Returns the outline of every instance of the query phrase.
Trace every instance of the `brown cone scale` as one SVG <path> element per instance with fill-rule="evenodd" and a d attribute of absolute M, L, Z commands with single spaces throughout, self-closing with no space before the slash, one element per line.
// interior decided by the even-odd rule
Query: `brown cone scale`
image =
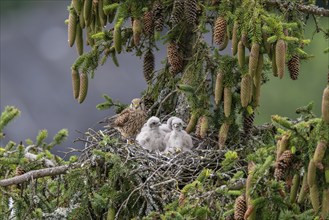
<path fill-rule="evenodd" d="M 297 80 L 299 75 L 300 63 L 300 61 L 299 56 L 295 55 L 293 55 L 291 59 L 288 61 L 287 65 L 290 76 L 291 79 L 293 80 Z"/>
<path fill-rule="evenodd" d="M 225 19 L 225 18 L 221 16 L 216 19 L 214 27 L 213 36 L 214 41 L 217 45 L 221 45 L 224 41 L 226 36 L 225 36 L 227 32 L 227 23 Z"/>

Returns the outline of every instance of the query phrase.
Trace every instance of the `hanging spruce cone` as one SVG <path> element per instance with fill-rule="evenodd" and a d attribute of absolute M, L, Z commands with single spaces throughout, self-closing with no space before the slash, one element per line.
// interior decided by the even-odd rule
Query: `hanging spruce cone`
<path fill-rule="evenodd" d="M 257 43 L 253 43 L 251 48 L 249 60 L 249 73 L 253 78 L 255 74 L 257 69 L 259 55 L 260 49 L 260 45 Z"/>
<path fill-rule="evenodd" d="M 167 54 L 168 62 L 170 65 L 170 72 L 174 75 L 182 71 L 183 67 L 183 59 L 180 53 L 179 53 L 177 44 L 173 42 L 172 42 L 168 44 L 167 49 Z"/>
<path fill-rule="evenodd" d="M 80 85 L 80 80 L 78 71 L 74 69 L 73 68 L 71 74 L 72 80 L 73 96 L 76 99 L 78 99 L 79 95 Z"/>
<path fill-rule="evenodd" d="M 77 14 L 81 14 L 80 13 L 82 7 L 82 3 L 81 0 L 72 0 L 72 5 L 74 8 Z"/>
<path fill-rule="evenodd" d="M 240 196 L 236 198 L 234 206 L 234 219 L 237 220 L 244 220 L 244 215 L 246 211 L 247 207 L 246 204 L 246 200 L 245 195 L 240 195 Z"/>
<path fill-rule="evenodd" d="M 281 155 L 278 161 L 277 162 L 275 170 L 274 175 L 277 180 L 281 180 L 283 178 L 290 167 L 292 162 L 293 155 L 290 150 L 285 150 Z"/>
<path fill-rule="evenodd" d="M 196 112 L 192 112 L 191 116 L 190 117 L 189 122 L 186 128 L 186 132 L 189 133 L 191 133 L 194 129 L 197 123 L 198 119 L 198 114 Z"/>
<path fill-rule="evenodd" d="M 78 100 L 79 103 L 82 103 L 85 99 L 87 95 L 88 89 L 88 75 L 84 73 L 81 73 L 80 76 L 80 84 Z"/>
<path fill-rule="evenodd" d="M 322 202 L 321 216 L 320 220 L 321 218 L 324 219 L 328 219 L 329 215 L 329 188 L 327 185 L 327 188 L 323 189 Z"/>
<path fill-rule="evenodd" d="M 285 42 L 281 39 L 277 41 L 275 50 L 275 56 L 277 71 L 277 73 L 280 79 L 282 79 L 284 75 L 285 68 L 285 64 L 286 48 Z"/>
<path fill-rule="evenodd" d="M 223 149 L 228 136 L 229 127 L 230 127 L 229 123 L 227 122 L 225 122 L 225 123 L 221 125 L 219 132 L 218 138 L 219 148 L 222 149 Z"/>
<path fill-rule="evenodd" d="M 184 9 L 186 21 L 188 25 L 194 26 L 196 24 L 197 14 L 197 0 L 185 0 L 184 5 Z"/>
<path fill-rule="evenodd" d="M 199 118 L 196 124 L 195 131 L 195 136 L 199 138 L 201 138 L 200 132 L 201 128 L 201 126 L 202 116 L 200 117 Z"/>
<path fill-rule="evenodd" d="M 225 117 L 229 117 L 231 113 L 232 98 L 232 94 L 231 87 L 225 87 L 224 90 L 224 113 Z"/>
<path fill-rule="evenodd" d="M 16 176 L 19 176 L 25 174 L 25 170 L 20 166 L 18 165 L 16 168 L 15 172 Z"/>
<path fill-rule="evenodd" d="M 76 36 L 77 24 L 77 15 L 73 8 L 72 10 L 71 8 L 69 15 L 68 26 L 68 42 L 70 47 L 72 47 L 74 44 Z"/>
<path fill-rule="evenodd" d="M 245 139 L 249 137 L 251 133 L 252 127 L 253 129 L 254 117 L 255 117 L 254 112 L 250 114 L 246 111 L 243 114 L 243 138 L 245 138 Z"/>
<path fill-rule="evenodd" d="M 88 26 L 91 24 L 92 20 L 92 0 L 84 0 L 83 16 L 85 21 L 85 25 Z"/>
<path fill-rule="evenodd" d="M 143 68 L 144 78 L 148 84 L 151 84 L 153 77 L 154 69 L 155 65 L 154 61 L 155 59 L 153 54 L 151 50 L 148 50 L 145 55 L 144 58 Z"/>
<path fill-rule="evenodd" d="M 250 97 L 252 92 L 252 78 L 250 74 L 245 74 L 242 79 L 241 82 L 241 88 L 240 92 L 241 104 L 242 107 L 247 107 L 250 101 Z"/>
<path fill-rule="evenodd" d="M 227 23 L 223 16 L 222 18 L 221 16 L 217 18 L 214 26 L 213 37 L 214 41 L 217 45 L 221 45 L 222 43 L 225 39 L 227 32 Z"/>
<path fill-rule="evenodd" d="M 290 60 L 289 60 L 287 65 L 289 73 L 290 73 L 290 78 L 293 80 L 297 80 L 299 73 L 300 63 L 299 56 L 295 55 L 294 54 Z"/>
<path fill-rule="evenodd" d="M 325 121 L 328 125 L 329 123 L 329 81 L 328 84 L 324 90 L 323 92 L 322 101 L 322 117 L 323 121 Z"/>
<path fill-rule="evenodd" d="M 272 72 L 274 77 L 278 77 L 278 72 L 276 64 L 276 53 L 275 46 L 272 46 L 272 53 L 271 60 Z"/>
<path fill-rule="evenodd" d="M 238 63 L 240 67 L 240 68 L 244 68 L 243 67 L 245 64 L 245 47 L 242 41 L 239 41 L 238 43 L 238 47 L 237 51 L 238 55 Z"/>
<path fill-rule="evenodd" d="M 150 11 L 148 11 L 144 13 L 143 18 L 143 22 L 144 26 L 143 24 L 144 32 L 145 36 L 149 37 L 153 35 L 154 31 L 154 24 L 153 13 Z"/>
<path fill-rule="evenodd" d="M 163 31 L 164 23 L 163 8 L 160 2 L 155 2 L 153 6 L 153 10 L 154 22 L 155 30 L 159 32 Z"/>
<path fill-rule="evenodd" d="M 216 78 L 215 91 L 214 96 L 214 100 L 217 107 L 220 102 L 222 98 L 223 91 L 223 87 L 224 75 L 222 71 L 219 71 L 217 74 Z"/>
<path fill-rule="evenodd" d="M 204 139 L 206 137 L 209 125 L 208 118 L 206 115 L 202 115 L 198 120 L 196 127 L 195 135 L 199 138 Z"/>
<path fill-rule="evenodd" d="M 115 51 L 119 54 L 121 53 L 122 49 L 122 43 L 121 28 L 120 26 L 115 26 L 114 29 L 113 38 Z"/>
<path fill-rule="evenodd" d="M 315 186 L 310 187 L 310 199 L 313 209 L 315 213 L 319 213 L 318 212 L 320 208 L 320 198 L 319 189 L 317 184 L 313 185 Z"/>
<path fill-rule="evenodd" d="M 76 48 L 78 55 L 82 55 L 83 53 L 83 33 L 82 29 L 80 25 L 75 25 L 77 26 L 76 35 L 75 41 L 76 45 Z"/>
<path fill-rule="evenodd" d="M 101 25 L 102 27 L 106 26 L 107 22 L 107 14 L 106 16 L 103 9 L 104 3 L 103 1 L 105 0 L 98 0 L 98 14 L 99 18 L 98 16 Z"/>
<path fill-rule="evenodd" d="M 133 35 L 134 45 L 137 46 L 139 45 L 141 39 L 142 29 L 142 23 L 139 18 L 138 20 L 137 18 L 133 20 L 133 25 L 132 29 L 133 31 Z"/>
<path fill-rule="evenodd" d="M 237 52 L 238 46 L 238 23 L 239 22 L 235 21 L 233 26 L 232 37 L 232 55 L 235 56 Z"/>
<path fill-rule="evenodd" d="M 184 0 L 174 0 L 174 2 L 172 12 L 170 17 L 170 21 L 172 24 L 174 26 L 181 22 L 183 18 L 184 12 Z"/>

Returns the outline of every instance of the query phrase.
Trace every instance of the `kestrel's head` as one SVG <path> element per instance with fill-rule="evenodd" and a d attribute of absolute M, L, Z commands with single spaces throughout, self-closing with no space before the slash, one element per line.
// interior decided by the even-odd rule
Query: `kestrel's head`
<path fill-rule="evenodd" d="M 160 119 L 158 117 L 152 116 L 152 117 L 148 119 L 147 123 L 148 127 L 152 128 L 151 129 L 159 127 L 161 124 Z"/>
<path fill-rule="evenodd" d="M 136 99 L 133 99 L 130 105 L 130 108 L 134 110 L 143 110 L 145 109 L 143 101 L 139 98 L 134 98 Z"/>
<path fill-rule="evenodd" d="M 183 128 L 184 122 L 179 118 L 174 118 L 172 121 L 172 126 L 173 130 L 179 131 L 183 130 Z"/>

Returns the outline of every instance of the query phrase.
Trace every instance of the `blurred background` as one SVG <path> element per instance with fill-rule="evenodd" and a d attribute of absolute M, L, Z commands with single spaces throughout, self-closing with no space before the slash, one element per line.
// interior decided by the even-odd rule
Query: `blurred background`
<path fill-rule="evenodd" d="M 124 53 L 118 56 L 120 67 L 116 68 L 110 59 L 105 65 L 98 68 L 94 79 L 90 80 L 88 95 L 83 104 L 78 104 L 72 95 L 70 67 L 77 57 L 75 46 L 70 48 L 67 42 L 67 26 L 63 23 L 68 16 L 67 6 L 71 4 L 69 0 L 38 0 L 0 0 L 0 21 L 0 107 L 1 111 L 8 105 L 14 105 L 22 111 L 22 115 L 5 129 L 6 137 L 4 143 L 11 139 L 17 142 L 36 137 L 39 130 L 48 129 L 50 139 L 60 129 L 65 128 L 69 129 L 69 139 L 60 147 L 53 149 L 53 153 L 72 147 L 81 147 L 82 143 L 73 143 L 73 140 L 80 136 L 77 130 L 84 132 L 90 127 L 99 128 L 97 122 L 114 113 L 108 110 L 98 111 L 95 106 L 103 101 L 102 94 L 108 94 L 115 100 L 119 100 L 124 103 L 129 103 L 132 98 L 139 97 L 141 93 L 146 87 L 142 72 L 142 60 L 132 54 Z M 271 114 L 277 114 L 290 117 L 295 117 L 295 109 L 314 100 L 314 112 L 319 116 L 322 92 L 326 84 L 329 62 L 329 54 L 324 54 L 323 50 L 329 46 L 322 33 L 314 35 L 315 27 L 313 19 L 308 20 L 309 27 L 306 31 L 306 37 L 311 39 L 312 43 L 304 49 L 316 57 L 302 64 L 298 81 L 291 80 L 287 71 L 283 80 L 270 76 L 270 82 L 262 86 L 261 105 L 256 116 L 256 124 L 269 123 Z M 165 58 L 166 54 L 165 48 L 158 43 L 160 50 L 156 55 L 157 65 L 159 67 L 161 60 Z M 329 29 L 329 18 L 320 18 L 320 24 Z M 90 49 L 85 46 L 85 51 Z"/>

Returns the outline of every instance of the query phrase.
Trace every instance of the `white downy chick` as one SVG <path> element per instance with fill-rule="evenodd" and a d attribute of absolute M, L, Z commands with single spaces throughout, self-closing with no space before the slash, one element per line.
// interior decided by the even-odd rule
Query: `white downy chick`
<path fill-rule="evenodd" d="M 179 151 L 190 151 L 193 146 L 193 144 L 191 136 L 184 130 L 183 131 L 183 126 L 184 122 L 179 118 L 174 118 L 172 121 L 172 131 L 166 135 L 164 141 L 166 144 L 166 148 L 165 152 L 168 152 L 175 153 Z"/>
<path fill-rule="evenodd" d="M 150 151 L 162 151 L 165 149 L 165 145 L 163 141 L 164 138 L 166 133 L 162 130 L 160 128 L 160 124 L 161 126 L 160 120 L 158 117 L 152 116 L 143 127 L 140 133 L 137 135 L 136 140 L 139 145 L 145 149 L 149 150 Z"/>
<path fill-rule="evenodd" d="M 172 120 L 179 117 L 173 116 L 169 118 L 166 123 L 161 124 L 160 129 L 167 133 L 170 133 L 172 130 Z"/>

